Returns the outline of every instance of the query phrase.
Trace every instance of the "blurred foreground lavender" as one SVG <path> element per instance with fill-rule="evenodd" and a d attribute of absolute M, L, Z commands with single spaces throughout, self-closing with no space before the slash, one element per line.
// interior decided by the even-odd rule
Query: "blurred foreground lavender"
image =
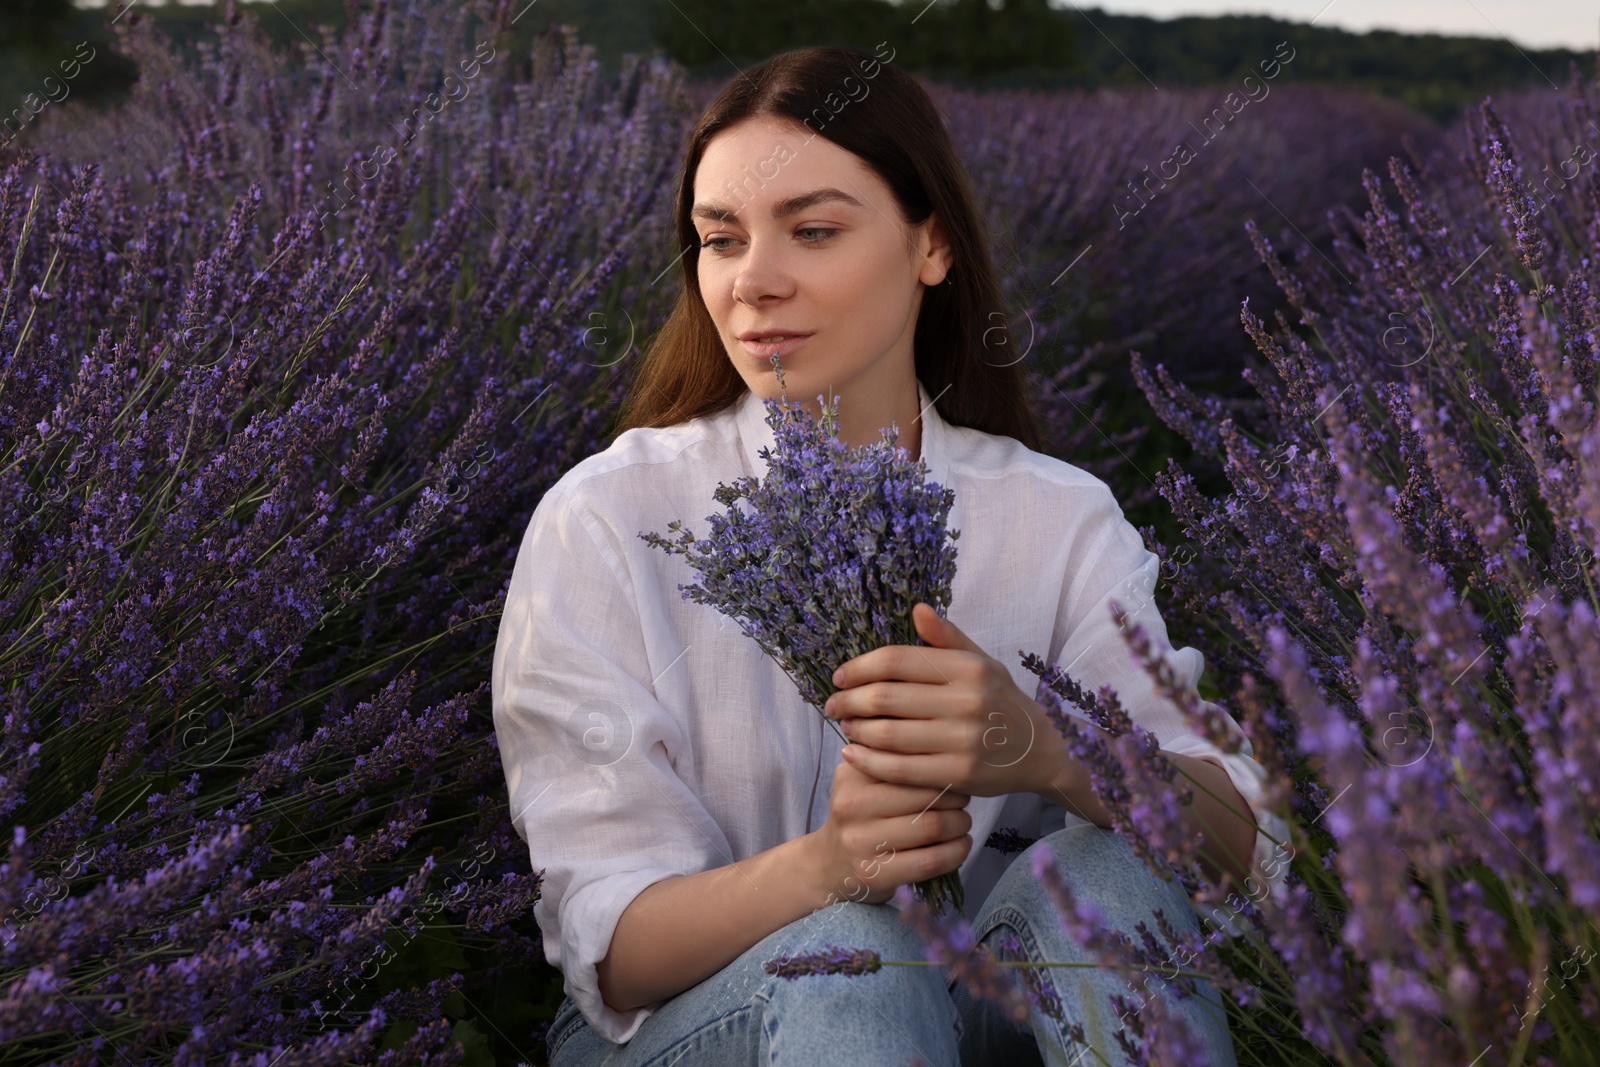
<path fill-rule="evenodd" d="M 1225 471 L 1235 490 L 1223 501 L 1206 500 L 1176 465 L 1158 480 L 1191 541 L 1161 549 L 1175 584 L 1172 624 L 1182 632 L 1215 634 L 1218 689 L 1234 694 L 1294 835 L 1282 848 L 1295 874 L 1281 894 L 1239 893 L 1225 956 L 1277 1009 L 1254 1013 L 1264 1040 L 1284 1038 L 1289 1019 L 1339 1064 L 1474 1062 L 1578 1064 L 1600 1061 L 1600 1004 L 1587 963 L 1600 947 L 1600 806 L 1594 786 L 1600 774 L 1600 627 L 1596 626 L 1600 516 L 1600 423 L 1595 416 L 1600 343 L 1595 244 L 1600 232 L 1596 85 L 1575 78 L 1572 90 L 1512 130 L 1489 101 L 1458 134 L 1459 160 L 1440 155 L 1422 176 L 1397 159 L 1388 168 L 1394 191 L 1369 173 L 1370 211 L 1337 245 L 1337 263 L 1308 252 L 1284 266 L 1265 239 L 1251 233 L 1298 315 L 1272 328 L 1245 309 L 1243 323 L 1278 377 L 1251 373 L 1261 402 L 1239 421 L 1135 368 L 1160 414 Z"/>

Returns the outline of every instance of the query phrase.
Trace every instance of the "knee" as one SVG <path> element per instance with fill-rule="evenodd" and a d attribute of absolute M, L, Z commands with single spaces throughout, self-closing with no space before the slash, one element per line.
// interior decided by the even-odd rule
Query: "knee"
<path fill-rule="evenodd" d="M 846 949 L 866 949 L 876 953 L 883 960 L 922 960 L 926 958 L 924 945 L 912 926 L 903 920 L 895 908 L 887 904 L 866 904 L 854 901 L 843 901 L 826 907 L 792 922 L 768 937 L 762 944 L 770 950 L 766 957 L 818 952 L 830 946 Z M 928 969 L 897 967 L 895 971 Z"/>
<path fill-rule="evenodd" d="M 821 952 L 828 948 L 871 950 L 883 961 L 926 962 L 926 947 L 915 931 L 891 905 L 849 901 L 829 906 L 784 927 L 756 947 L 758 968 L 774 957 Z M 884 965 L 874 973 L 855 975 L 805 975 L 797 978 L 767 977 L 765 992 L 772 1001 L 797 993 L 814 1004 L 820 999 L 845 1010 L 859 1011 L 864 1003 L 885 1011 L 892 1005 L 901 1011 L 954 1010 L 941 967 Z"/>
<path fill-rule="evenodd" d="M 1198 921 L 1187 893 L 1174 880 L 1153 873 L 1116 832 L 1091 825 L 1076 825 L 1049 834 L 1020 854 L 1003 873 L 992 894 L 996 900 L 1029 901 L 1054 913 L 1054 902 L 1033 874 L 1036 852 L 1047 849 L 1054 854 L 1056 871 L 1075 901 L 1093 906 L 1110 925 L 1129 929 L 1159 908 L 1176 929 L 1188 931 L 1198 928 Z"/>

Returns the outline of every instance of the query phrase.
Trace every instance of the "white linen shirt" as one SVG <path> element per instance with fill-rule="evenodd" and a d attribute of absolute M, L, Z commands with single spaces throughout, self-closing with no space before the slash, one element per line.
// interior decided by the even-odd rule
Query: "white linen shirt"
<path fill-rule="evenodd" d="M 624 1043 L 664 1001 L 620 1013 L 602 1003 L 596 971 L 624 909 L 654 881 L 729 865 L 820 827 L 828 816 L 830 786 L 842 743 L 779 667 L 739 626 L 711 607 L 683 599 L 679 587 L 698 580 L 686 559 L 651 546 L 638 536 L 678 520 L 699 537 L 711 532 L 704 516 L 725 510 L 711 496 L 718 483 L 767 472 L 760 450 L 775 443 L 761 399 L 748 391 L 722 411 L 665 428 L 633 428 L 565 472 L 534 509 L 513 569 L 492 664 L 492 710 L 514 824 L 544 882 L 535 910 L 549 963 L 563 970 L 565 989 L 597 1033 Z M 1189 688 L 1202 673 L 1203 655 L 1193 647 L 1172 651 L 1152 597 L 1159 565 L 1102 480 L 1068 463 L 1030 450 L 1011 438 L 947 424 L 920 381 L 922 452 L 931 480 L 956 492 L 947 524 L 960 532 L 949 619 L 1003 665 L 1026 694 L 1036 694 L 1038 679 L 1021 665 L 1019 648 L 1061 665 L 1090 691 L 1112 684 L 1131 716 L 1170 750 L 1207 759 L 1224 768 L 1258 819 L 1257 871 L 1274 849 L 1265 832 L 1284 837 L 1284 824 L 1260 808 L 1264 775 L 1249 746 L 1230 756 L 1195 734 L 1134 660 L 1108 610 L 1114 597 L 1143 625 Z M 970 920 L 1015 856 L 983 846 L 998 827 L 1036 838 L 1082 820 L 1034 793 L 970 798 L 973 846 L 960 871 Z"/>

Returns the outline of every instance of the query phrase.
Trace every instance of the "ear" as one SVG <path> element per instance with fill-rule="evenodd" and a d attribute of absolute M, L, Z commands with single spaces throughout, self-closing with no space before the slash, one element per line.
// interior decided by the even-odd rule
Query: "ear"
<path fill-rule="evenodd" d="M 953 265 L 953 253 L 941 220 L 935 212 L 920 227 L 917 249 L 919 253 L 920 263 L 918 278 L 924 285 L 933 286 L 941 284 L 946 280 Z"/>

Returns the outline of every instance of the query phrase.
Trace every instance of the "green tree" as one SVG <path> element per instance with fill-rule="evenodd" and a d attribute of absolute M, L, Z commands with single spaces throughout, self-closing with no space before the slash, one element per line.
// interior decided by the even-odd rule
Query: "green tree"
<path fill-rule="evenodd" d="M 104 27 L 113 9 L 79 9 L 69 0 L 4 0 L 0 45 L 0 145 L 26 134 L 49 108 L 100 101 L 119 95 L 136 79 L 137 71 L 133 64 L 112 50 L 110 36 Z"/>
<path fill-rule="evenodd" d="M 972 84 L 1014 83 L 1070 67 L 1073 60 L 1073 23 L 1042 0 L 937 0 L 929 5 L 913 0 L 897 5 L 878 0 L 791 0 L 780 5 L 750 2 L 730 4 L 725 0 L 678 0 L 657 15 L 656 41 L 666 53 L 697 74 L 711 76 L 732 74 L 734 65 L 741 68 L 787 50 L 816 45 L 844 45 L 871 51 L 882 41 L 895 50 L 897 64 L 921 74 Z"/>
<path fill-rule="evenodd" d="M 4 8 L 5 37 L 7 49 L 46 49 L 60 42 L 74 21 L 75 10 L 71 0 L 6 0 Z"/>

